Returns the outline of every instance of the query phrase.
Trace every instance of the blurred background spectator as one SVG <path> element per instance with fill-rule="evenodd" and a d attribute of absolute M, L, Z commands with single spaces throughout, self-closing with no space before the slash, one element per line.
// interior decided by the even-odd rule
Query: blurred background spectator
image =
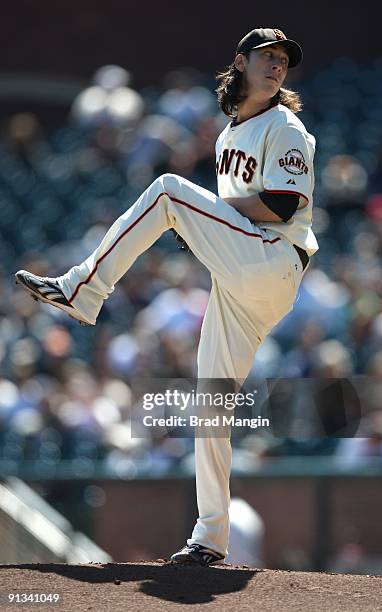
<path fill-rule="evenodd" d="M 264 522 L 258 513 L 244 500 L 238 497 L 232 497 L 230 507 L 230 535 L 228 548 L 229 553 L 226 559 L 227 563 L 245 564 L 251 567 L 262 567 L 263 563 L 263 552 Z"/>
<path fill-rule="evenodd" d="M 162 89 L 154 98 L 150 89 L 137 92 L 130 86 L 131 74 L 121 66 L 107 64 L 96 71 L 93 84 L 74 98 L 70 114 L 62 124 L 44 127 L 36 114 L 25 112 L 12 115 L 4 122 L 0 145 L 1 321 L 1 369 L 3 393 L 1 397 L 2 457 L 11 462 L 36 456 L 54 463 L 63 458 L 100 459 L 115 451 L 128 456 L 136 452 L 136 445 L 128 443 L 128 423 L 135 405 L 130 383 L 136 377 L 186 377 L 195 375 L 198 338 L 210 284 L 208 274 L 192 256 L 180 251 L 169 232 L 149 251 L 141 257 L 106 302 L 96 328 L 84 329 L 55 309 L 42 308 L 22 292 L 14 290 L 10 281 L 12 271 L 23 266 L 39 274 L 60 274 L 90 253 L 114 218 L 126 209 L 154 177 L 165 171 L 177 172 L 210 189 L 215 190 L 214 142 L 226 119 L 217 109 L 211 80 L 194 69 L 170 71 L 164 78 Z M 370 387 L 371 408 L 379 410 L 382 278 L 381 259 L 382 235 L 380 213 L 381 155 L 377 101 L 382 65 L 378 60 L 366 68 L 343 58 L 299 85 L 306 104 L 303 119 L 317 139 L 315 209 L 314 223 L 321 247 L 307 271 L 295 308 L 264 343 L 257 356 L 252 374 L 258 377 L 308 377 L 341 378 L 370 373 L 374 386 Z M 352 85 L 352 100 L 345 104 L 338 92 L 338 81 Z M 373 77 L 366 87 L 375 102 L 373 113 L 363 100 L 366 75 Z M 165 450 L 166 464 L 180 462 L 179 451 Z M 158 454 L 159 440 L 144 449 L 144 455 Z M 108 394 L 117 384 L 122 401 Z M 191 452 L 188 443 L 181 452 Z M 168 442 L 162 431 L 164 449 Z"/>

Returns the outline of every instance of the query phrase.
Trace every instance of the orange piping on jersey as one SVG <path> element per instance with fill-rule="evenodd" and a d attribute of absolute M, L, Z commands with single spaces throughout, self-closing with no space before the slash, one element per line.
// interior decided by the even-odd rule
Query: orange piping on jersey
<path fill-rule="evenodd" d="M 251 237 L 261 238 L 263 242 L 273 244 L 281 239 L 278 237 L 272 240 L 268 239 L 264 239 L 260 234 L 249 232 L 233 225 L 228 222 L 213 215 L 205 212 L 186 202 L 176 198 L 171 197 L 167 192 L 161 192 L 152 205 L 126 229 L 124 231 L 111 246 L 97 261 L 93 270 L 84 281 L 82 281 L 78 284 L 71 297 L 68 301 L 71 303 L 76 297 L 81 286 L 88 284 L 96 272 L 100 264 L 111 252 L 127 233 L 137 225 L 155 206 L 161 197 L 165 195 L 174 202 L 184 206 L 215 221 L 219 222 L 233 230 L 244 234 Z"/>
<path fill-rule="evenodd" d="M 296 195 L 302 197 L 308 202 L 309 202 L 309 198 L 307 197 L 303 194 L 299 192 L 287 190 L 272 190 L 266 189 L 263 191 L 271 193 L 288 194 Z"/>

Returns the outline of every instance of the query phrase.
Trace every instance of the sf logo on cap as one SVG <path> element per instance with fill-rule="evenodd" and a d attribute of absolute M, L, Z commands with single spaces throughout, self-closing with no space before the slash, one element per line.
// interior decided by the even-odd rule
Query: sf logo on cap
<path fill-rule="evenodd" d="M 273 31 L 278 41 L 279 40 L 285 40 L 286 38 L 286 36 L 281 30 L 277 29 L 273 29 Z"/>

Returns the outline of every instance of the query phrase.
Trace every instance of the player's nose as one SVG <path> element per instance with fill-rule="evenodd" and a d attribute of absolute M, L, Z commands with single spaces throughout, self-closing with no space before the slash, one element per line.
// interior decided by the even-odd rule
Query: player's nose
<path fill-rule="evenodd" d="M 276 71 L 281 71 L 283 67 L 282 60 L 276 58 L 273 62 L 272 69 Z"/>

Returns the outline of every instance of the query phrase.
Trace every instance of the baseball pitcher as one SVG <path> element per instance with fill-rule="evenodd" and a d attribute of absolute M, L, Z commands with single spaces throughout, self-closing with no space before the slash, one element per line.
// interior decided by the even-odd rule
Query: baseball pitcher
<path fill-rule="evenodd" d="M 37 299 L 61 309 L 84 324 L 94 325 L 103 303 L 113 291 L 115 285 L 142 252 L 149 248 L 166 230 L 173 229 L 211 273 L 212 287 L 202 327 L 198 355 L 198 378 L 214 378 L 245 379 L 250 371 L 257 349 L 274 326 L 292 309 L 303 274 L 318 246 L 311 228 L 314 180 L 313 163 L 315 140 L 296 115 L 301 106 L 298 94 L 282 87 L 288 71 L 302 61 L 302 48 L 278 29 L 260 28 L 251 31 L 239 42 L 233 62 L 226 71 L 218 75 L 218 100 L 223 111 L 231 120 L 217 139 L 216 150 L 217 195 L 176 175 L 165 174 L 156 179 L 124 214 L 114 222 L 99 246 L 85 261 L 58 278 L 39 277 L 26 271 L 16 272 L 16 280 Z M 229 437 L 196 437 L 195 444 L 197 497 L 199 517 L 187 545 L 170 558 L 175 562 L 205 565 L 222 560 L 226 556 L 229 533 L 229 480 L 231 464 L 231 447 Z"/>

